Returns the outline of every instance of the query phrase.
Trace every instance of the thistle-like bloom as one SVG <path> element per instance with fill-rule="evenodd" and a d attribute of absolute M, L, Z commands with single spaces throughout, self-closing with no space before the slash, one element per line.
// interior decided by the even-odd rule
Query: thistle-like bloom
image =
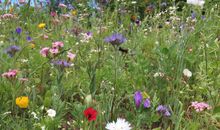
<path fill-rule="evenodd" d="M 16 100 L 16 105 L 21 108 L 27 108 L 29 103 L 29 98 L 26 96 L 20 96 L 22 97 L 17 97 Z"/>
<path fill-rule="evenodd" d="M 136 107 L 137 108 L 139 108 L 142 102 L 142 98 L 143 99 L 142 95 L 140 91 L 136 91 L 134 95 L 134 99 Z"/>
<path fill-rule="evenodd" d="M 107 124 L 105 128 L 108 130 L 131 130 L 132 128 L 131 129 L 131 124 L 124 119 L 120 118 L 119 117 L 115 123 L 114 121 L 112 122 Z"/>
<path fill-rule="evenodd" d="M 149 98 L 147 98 L 144 102 L 144 108 L 149 108 L 151 106 L 151 102 Z"/>
<path fill-rule="evenodd" d="M 40 50 L 40 53 L 43 57 L 47 57 L 49 53 L 50 48 L 49 47 L 45 47 Z"/>
<path fill-rule="evenodd" d="M 16 52 L 20 51 L 20 47 L 15 45 L 13 45 L 9 47 L 4 51 L 11 57 L 13 57 L 14 56 Z"/>
<path fill-rule="evenodd" d="M 115 45 L 119 46 L 120 45 L 126 41 L 126 39 L 122 34 L 114 33 L 116 34 L 112 34 L 112 35 L 107 37 L 103 40 L 105 40 L 105 42 L 110 43 L 115 46 Z"/>
<path fill-rule="evenodd" d="M 22 28 L 18 27 L 16 29 L 16 33 L 20 35 L 22 32 Z"/>
<path fill-rule="evenodd" d="M 18 72 L 18 70 L 9 70 L 9 71 L 2 74 L 2 77 L 9 78 L 7 79 L 11 79 L 15 78 Z"/>
<path fill-rule="evenodd" d="M 167 116 L 165 117 L 171 116 L 171 113 L 170 113 L 168 108 L 166 106 L 160 105 L 159 105 L 156 110 L 158 112 L 164 116 Z"/>
<path fill-rule="evenodd" d="M 51 63 L 58 67 L 63 68 L 70 67 L 72 65 L 70 63 L 64 60 L 58 60 L 54 61 Z"/>
<path fill-rule="evenodd" d="M 191 103 L 191 107 L 193 107 L 196 111 L 197 112 L 201 112 L 207 109 L 208 110 L 212 109 L 211 108 L 211 106 L 208 106 L 210 105 L 204 102 L 198 102 L 196 101 Z"/>

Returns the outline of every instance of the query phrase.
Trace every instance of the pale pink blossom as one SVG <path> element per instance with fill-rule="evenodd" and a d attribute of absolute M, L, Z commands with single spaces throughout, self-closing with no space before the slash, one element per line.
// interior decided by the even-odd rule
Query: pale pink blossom
<path fill-rule="evenodd" d="M 43 37 L 43 39 L 48 39 L 50 37 L 44 34 Z"/>
<path fill-rule="evenodd" d="M 4 19 L 9 19 L 14 18 L 14 15 L 12 14 L 5 14 L 1 15 L 1 18 Z"/>
<path fill-rule="evenodd" d="M 52 48 L 58 48 L 58 49 L 64 46 L 64 43 L 60 41 L 57 41 L 52 43 Z"/>
<path fill-rule="evenodd" d="M 10 78 L 15 78 L 18 72 L 18 70 L 9 70 L 9 71 L 2 74 L 2 77 L 8 78 L 12 79 Z"/>
<path fill-rule="evenodd" d="M 64 4 L 61 3 L 57 6 L 61 8 L 65 8 L 68 7 Z"/>
<path fill-rule="evenodd" d="M 70 52 L 67 52 L 67 57 L 71 60 L 73 60 L 76 56 L 77 55 Z"/>
<path fill-rule="evenodd" d="M 40 53 L 43 57 L 47 57 L 49 53 L 50 48 L 49 47 L 45 47 L 41 49 Z"/>
<path fill-rule="evenodd" d="M 59 50 L 57 48 L 53 48 L 49 50 L 51 54 L 55 55 L 59 53 Z"/>
<path fill-rule="evenodd" d="M 27 2 L 24 0 L 19 0 L 19 4 L 25 4 Z"/>
<path fill-rule="evenodd" d="M 204 102 L 198 102 L 196 101 L 191 103 L 191 107 L 192 107 L 197 111 L 195 112 L 200 112 L 206 110 L 206 109 L 209 110 L 211 109 L 211 106 L 208 106 L 210 105 Z"/>

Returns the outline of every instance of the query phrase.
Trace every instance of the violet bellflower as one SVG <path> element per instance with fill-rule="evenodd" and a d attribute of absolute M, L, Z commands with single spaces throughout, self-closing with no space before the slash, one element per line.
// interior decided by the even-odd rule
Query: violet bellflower
<path fill-rule="evenodd" d="M 16 52 L 20 51 L 20 47 L 15 45 L 13 45 L 9 47 L 4 51 L 11 57 L 13 57 L 14 56 Z"/>
<path fill-rule="evenodd" d="M 16 33 L 20 35 L 22 32 L 22 28 L 18 27 L 16 29 Z"/>
<path fill-rule="evenodd" d="M 156 110 L 158 112 L 164 116 L 168 117 L 171 116 L 171 113 L 170 113 L 168 108 L 167 107 L 163 105 L 159 105 Z"/>
<path fill-rule="evenodd" d="M 142 95 L 140 91 L 136 91 L 134 95 L 134 99 L 136 107 L 137 108 L 139 108 L 142 102 L 142 98 L 143 99 Z"/>
<path fill-rule="evenodd" d="M 105 38 L 104 41 L 113 45 L 114 46 L 118 46 L 125 42 L 126 40 L 126 39 L 122 34 L 114 33 L 116 34 L 112 34 L 112 35 Z"/>

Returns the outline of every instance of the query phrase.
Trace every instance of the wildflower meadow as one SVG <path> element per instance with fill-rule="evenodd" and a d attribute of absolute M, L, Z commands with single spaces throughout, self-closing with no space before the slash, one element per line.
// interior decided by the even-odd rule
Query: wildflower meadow
<path fill-rule="evenodd" d="M 220 130 L 220 0 L 0 0 L 0 130 Z"/>

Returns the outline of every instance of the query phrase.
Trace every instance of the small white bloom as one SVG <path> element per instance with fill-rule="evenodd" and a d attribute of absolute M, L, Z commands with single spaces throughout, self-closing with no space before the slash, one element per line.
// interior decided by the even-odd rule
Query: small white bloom
<path fill-rule="evenodd" d="M 40 119 L 36 116 L 38 115 L 34 112 L 31 112 L 31 115 L 33 115 L 34 119 Z"/>
<path fill-rule="evenodd" d="M 45 128 L 45 124 L 44 126 L 41 126 L 41 130 L 45 130 L 46 126 Z"/>
<path fill-rule="evenodd" d="M 114 121 L 112 122 L 107 124 L 105 128 L 108 130 L 131 130 L 131 126 L 129 122 L 128 122 L 124 119 L 120 118 L 119 117 L 115 123 Z"/>
<path fill-rule="evenodd" d="M 187 3 L 190 4 L 198 6 L 202 6 L 201 7 L 205 4 L 205 0 L 187 0 Z"/>
<path fill-rule="evenodd" d="M 188 77 L 189 79 L 192 75 L 192 72 L 190 71 L 191 70 L 185 69 L 183 71 L 184 76 Z"/>
<path fill-rule="evenodd" d="M 52 118 L 56 116 L 56 111 L 52 109 L 51 109 L 47 110 L 47 112 L 48 116 Z"/>
<path fill-rule="evenodd" d="M 164 73 L 160 72 L 156 72 L 153 77 L 155 78 L 158 77 L 164 77 Z"/>

